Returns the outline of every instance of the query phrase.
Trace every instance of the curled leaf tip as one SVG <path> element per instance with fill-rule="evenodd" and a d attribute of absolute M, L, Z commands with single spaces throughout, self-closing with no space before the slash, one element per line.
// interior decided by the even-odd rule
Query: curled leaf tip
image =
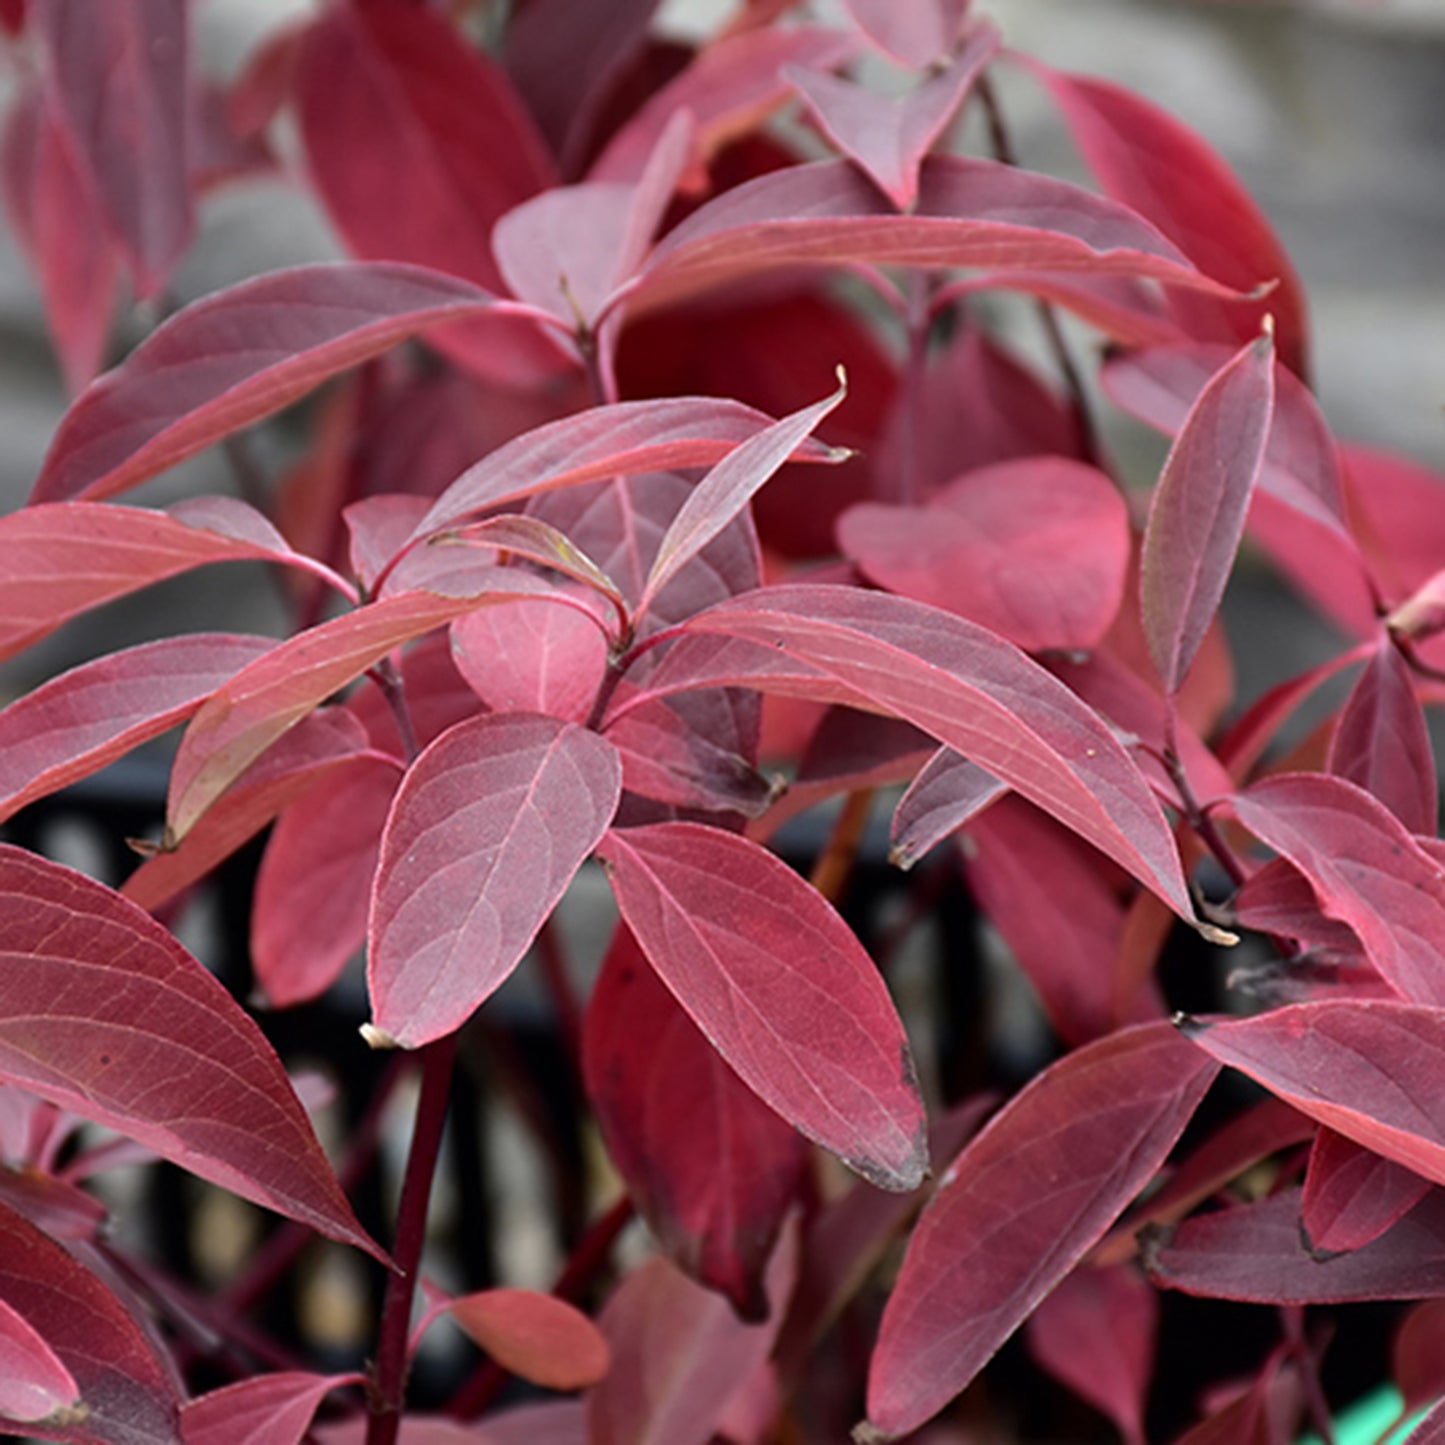
<path fill-rule="evenodd" d="M 887 859 L 890 865 L 896 867 L 902 871 L 909 871 L 917 861 L 917 857 L 906 844 L 897 844 L 890 848 Z"/>
<path fill-rule="evenodd" d="M 365 1023 L 360 1026 L 359 1032 L 369 1047 L 375 1050 L 392 1049 L 400 1046 L 397 1040 L 385 1031 L 369 1023 Z"/>
<path fill-rule="evenodd" d="M 1208 922 L 1196 919 L 1192 927 L 1207 941 L 1221 947 L 1232 947 L 1240 943 L 1240 936 L 1236 933 Z"/>
<path fill-rule="evenodd" d="M 854 1445 L 884 1445 L 894 1437 L 880 1430 L 869 1421 L 865 1420 L 856 1425 L 851 1433 Z"/>

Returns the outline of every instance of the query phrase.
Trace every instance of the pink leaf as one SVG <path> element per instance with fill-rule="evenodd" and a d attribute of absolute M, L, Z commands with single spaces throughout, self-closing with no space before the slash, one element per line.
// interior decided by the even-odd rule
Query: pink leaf
<path fill-rule="evenodd" d="M 906 870 L 931 849 L 1009 791 L 1006 784 L 949 748 L 939 749 L 910 784 L 895 809 L 890 830 L 890 862 Z"/>
<path fill-rule="evenodd" d="M 932 66 L 955 50 L 963 33 L 970 0 L 846 0 L 845 8 L 856 26 L 884 53 L 899 64 L 916 69 Z"/>
<path fill-rule="evenodd" d="M 1097 1240 L 1160 1167 L 1218 1070 L 1212 1064 L 1188 1058 L 1169 1025 L 1158 1022 L 1120 1031 L 1067 1055 L 1044 1071 L 1001 1111 L 952 1164 L 911 1236 L 900 1275 L 884 1313 L 869 1375 L 868 1420 L 886 1435 L 903 1434 L 921 1425 L 957 1394 Z"/>
<path fill-rule="evenodd" d="M 80 1390 L 73 1376 L 45 1340 L 14 1307 L 0 1299 L 0 1414 L 12 1421 L 43 1422 L 49 1417 L 59 1422 L 79 1417 Z"/>
<path fill-rule="evenodd" d="M 64 416 L 32 492 L 32 502 L 108 497 L 174 465 L 221 438 L 279 410 L 332 375 L 353 366 L 428 328 L 483 313 L 497 304 L 488 292 L 454 277 L 404 265 L 347 263 L 305 266 L 269 273 L 200 299 L 166 320 L 117 368 L 89 387 Z"/>
<path fill-rule="evenodd" d="M 274 646 L 273 639 L 231 634 L 203 633 L 173 637 L 113 653 L 60 675 L 0 711 L 0 818 L 8 817 L 23 806 L 96 771 L 134 747 L 188 717 L 206 697 L 242 667 Z"/>
<path fill-rule="evenodd" d="M 140 1142 L 200 1176 L 384 1259 L 357 1224 L 278 1060 L 256 1026 L 217 981 L 158 924 L 134 904 L 79 874 L 9 846 L 0 848 L 0 890 L 5 896 L 0 942 L 7 963 L 0 974 L 0 1073 L 8 1080 Z"/>
<path fill-rule="evenodd" d="M 1334 954 L 1356 958 L 1364 965 L 1363 953 L 1358 938 L 1348 925 L 1327 917 L 1321 912 L 1312 886 L 1302 873 L 1284 858 L 1275 858 L 1253 873 L 1240 888 L 1229 904 L 1231 917 L 1244 927 L 1293 939 L 1311 948 L 1326 949 Z"/>
<path fill-rule="evenodd" d="M 542 715 L 497 714 L 458 724 L 428 747 L 407 772 L 388 819 L 372 902 L 368 975 L 373 1014 L 370 1039 L 415 1048 L 457 1028 L 509 975 L 611 821 L 621 794 L 621 766 L 614 749 L 595 733 Z"/>
<path fill-rule="evenodd" d="M 971 619 L 1029 651 L 1090 649 L 1102 639 L 1121 602 L 1130 549 L 1128 515 L 1116 486 L 1098 469 L 1065 458 L 1033 457 L 995 464 L 960 476 L 919 508 L 863 503 L 843 514 L 838 526 L 839 545 L 869 580 L 887 589 Z"/>
<path fill-rule="evenodd" d="M 427 497 L 406 493 L 377 493 L 340 508 L 348 539 L 347 552 L 351 575 L 356 578 L 368 596 L 374 595 L 394 558 L 410 537 L 431 503 Z M 355 485 L 350 477 L 355 465 L 351 454 L 364 444 L 361 438 L 348 434 L 337 449 L 343 453 L 334 468 L 343 486 Z M 335 511 L 328 507 L 325 519 L 326 531 L 330 532 L 335 522 Z M 344 497 L 337 496 L 335 505 L 339 506 Z"/>
<path fill-rule="evenodd" d="M 1317 1134 L 1310 1158 L 1302 1194 L 1301 1225 L 1315 1254 L 1324 1255 L 1358 1249 L 1381 1235 L 1420 1202 L 1431 1186 L 1428 1180 L 1331 1130 L 1323 1127 Z"/>
<path fill-rule="evenodd" d="M 756 844 L 716 828 L 690 823 L 664 823 L 611 831 L 600 848 L 623 917 L 647 958 L 693 1020 L 747 1085 L 793 1126 L 881 1188 L 904 1190 L 916 1187 L 927 1165 L 923 1109 L 904 1030 L 876 968 L 831 905 L 788 867 Z"/>
<path fill-rule="evenodd" d="M 1341 447 L 1351 514 L 1356 520 L 1366 551 L 1384 582 L 1384 592 L 1393 599 L 1409 596 L 1440 569 L 1445 553 L 1445 526 L 1441 520 L 1441 499 L 1445 492 L 1445 475 L 1398 454 L 1347 443 Z"/>
<path fill-rule="evenodd" d="M 330 1392 L 343 1386 L 364 1383 L 364 1377 L 357 1375 L 320 1376 L 299 1371 L 257 1376 L 210 1392 L 186 1403 L 181 1410 L 181 1432 L 185 1445 L 300 1445 L 321 1402 Z"/>
<path fill-rule="evenodd" d="M 184 0 L 113 0 L 98 9 L 80 0 L 40 0 L 30 20 L 45 51 L 49 84 L 58 116 L 101 199 L 117 240 L 126 248 L 141 296 L 153 296 L 163 285 L 190 238 L 194 222 L 186 151 L 190 102 L 188 8 Z"/>
<path fill-rule="evenodd" d="M 608 1343 L 596 1326 L 575 1307 L 556 1297 L 521 1288 L 493 1288 L 453 1299 L 444 1307 L 466 1334 L 502 1368 L 542 1387 L 566 1392 L 594 1385 L 606 1375 L 611 1358 Z"/>
<path fill-rule="evenodd" d="M 1156 487 L 1143 542 L 1141 565 L 1141 606 L 1151 656 L 1168 695 L 1177 693 L 1217 610 L 1242 536 L 1248 504 L 1262 463 L 1274 408 L 1274 357 L 1269 336 L 1247 345 L 1205 386 L 1184 421 Z"/>

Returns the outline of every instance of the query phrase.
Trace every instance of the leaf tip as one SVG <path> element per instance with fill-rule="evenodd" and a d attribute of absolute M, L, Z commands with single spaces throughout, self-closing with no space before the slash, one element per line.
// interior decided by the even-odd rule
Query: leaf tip
<path fill-rule="evenodd" d="M 359 1032 L 369 1047 L 375 1050 L 393 1049 L 401 1046 L 398 1040 L 383 1030 L 370 1023 L 365 1023 L 360 1026 Z"/>
<path fill-rule="evenodd" d="M 873 1425 L 871 1421 L 865 1420 L 855 1426 L 850 1434 L 854 1445 L 884 1445 L 895 1437 Z"/>
<path fill-rule="evenodd" d="M 1195 920 L 1193 926 L 1200 936 L 1209 942 L 1221 947 L 1233 947 L 1240 943 L 1240 938 L 1238 934 L 1209 922 L 1201 920 Z"/>
<path fill-rule="evenodd" d="M 916 852 L 910 848 L 907 842 L 900 842 L 891 846 L 887 858 L 889 864 L 905 872 L 911 870 L 918 860 Z"/>
<path fill-rule="evenodd" d="M 1171 1015 L 1170 1024 L 1186 1037 L 1191 1039 L 1205 1030 L 1207 1025 L 1188 1013 L 1178 1011 Z"/>

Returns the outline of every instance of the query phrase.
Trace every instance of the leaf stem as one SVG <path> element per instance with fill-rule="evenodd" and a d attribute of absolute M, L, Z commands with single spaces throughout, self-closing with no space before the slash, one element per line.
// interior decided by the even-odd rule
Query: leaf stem
<path fill-rule="evenodd" d="M 1168 701 L 1165 722 L 1165 735 L 1162 761 L 1180 797 L 1187 821 L 1229 877 L 1237 890 L 1248 878 L 1248 873 L 1212 818 L 1199 802 L 1182 763 L 1177 746 L 1177 715 L 1175 698 Z"/>
<path fill-rule="evenodd" d="M 416 761 L 421 749 L 401 675 L 392 657 L 386 656 L 367 672 L 380 689 L 391 711 L 399 733 L 408 765 Z"/>

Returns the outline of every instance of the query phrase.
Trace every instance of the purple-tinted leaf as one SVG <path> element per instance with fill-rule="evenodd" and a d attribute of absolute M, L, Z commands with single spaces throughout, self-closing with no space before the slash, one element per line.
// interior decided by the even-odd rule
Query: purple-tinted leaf
<path fill-rule="evenodd" d="M 1204 1419 L 1175 1440 L 1174 1445 L 1279 1445 L 1295 1436 L 1304 1402 L 1304 1393 L 1297 1368 L 1278 1347 L 1267 1359 L 1261 1372 L 1248 1387 L 1221 1405 L 1213 1405 Z"/>
<path fill-rule="evenodd" d="M 621 794 L 621 764 L 606 740 L 578 726 L 540 715 L 495 714 L 459 724 L 429 746 L 409 770 L 393 805 L 383 839 L 370 917 L 368 977 L 373 1015 L 369 1039 L 415 1048 L 457 1028 L 509 975 L 611 821 Z"/>
<path fill-rule="evenodd" d="M 347 552 L 351 575 L 356 578 L 368 596 L 374 595 L 389 566 L 409 539 L 430 505 L 428 497 L 407 493 L 378 493 L 342 507 L 341 512 L 348 538 Z M 342 486 L 355 485 L 350 479 L 353 464 L 351 453 L 362 444 L 348 424 L 345 437 L 338 437 L 335 470 Z M 343 499 L 337 494 L 333 506 L 328 506 L 324 522 L 326 533 L 331 533 L 335 525 L 334 507 Z M 329 457 L 320 463 L 328 470 Z M 332 439 L 323 435 L 322 444 Z"/>
<path fill-rule="evenodd" d="M 1401 996 L 1423 1003 L 1445 1004 L 1445 867 L 1428 855 L 1384 805 L 1350 782 L 1321 774 L 1281 774 L 1255 784 L 1230 800 L 1231 810 L 1251 832 L 1290 861 L 1311 881 L 1322 913 L 1350 927 L 1362 942 L 1371 963 Z"/>
<path fill-rule="evenodd" d="M 1401 1392 L 1405 1408 L 1413 1409 L 1445 1394 L 1445 1301 L 1426 1301 L 1408 1312 L 1395 1335 L 1391 1351 L 1391 1377 Z"/>
<path fill-rule="evenodd" d="M 928 851 L 1010 790 L 1006 784 L 949 748 L 941 748 L 913 780 L 896 807 L 890 830 L 890 862 L 906 871 Z"/>
<path fill-rule="evenodd" d="M 472 1340 L 506 1371 L 545 1388 L 561 1391 L 578 1390 L 595 1384 L 606 1375 L 610 1360 L 609 1344 L 591 1320 L 566 1301 L 533 1290 L 516 1288 L 494 1288 L 451 1299 L 443 1308 Z"/>
<path fill-rule="evenodd" d="M 689 1015 L 747 1085 L 790 1123 L 879 1187 L 900 1190 L 916 1188 L 927 1165 L 922 1104 L 904 1031 L 878 971 L 832 906 L 783 863 L 757 845 L 719 829 L 691 823 L 666 823 L 612 831 L 599 849 L 624 918 L 647 958 Z"/>
<path fill-rule="evenodd" d="M 300 1445 L 322 1400 L 333 1390 L 346 1385 L 365 1383 L 360 1375 L 319 1376 L 298 1371 L 258 1376 L 218 1389 L 185 1403 L 181 1412 L 181 1432 L 185 1445 Z"/>
<path fill-rule="evenodd" d="M 1274 354 L 1268 335 L 1242 349 L 1203 389 L 1184 421 L 1157 484 L 1141 548 L 1141 608 L 1151 656 L 1167 694 L 1176 694 L 1217 611 L 1242 536 L 1248 505 L 1262 462 L 1274 409 Z"/>
<path fill-rule="evenodd" d="M 954 51 L 964 32 L 970 0 L 846 0 L 845 8 L 855 24 L 875 46 L 896 62 L 913 69 L 921 69 L 935 64 Z"/>
<path fill-rule="evenodd" d="M 78 1418 L 79 1387 L 70 1372 L 47 1343 L 15 1308 L 0 1299 L 0 1415 L 12 1421 L 42 1422 L 49 1418 Z"/>
<path fill-rule="evenodd" d="M 0 1203 L 0 1296 L 42 1337 L 77 1386 L 84 1408 L 67 1422 L 62 1415 L 46 1424 L 44 1437 L 84 1445 L 183 1445 L 177 1424 L 178 1396 L 170 1365 L 159 1358 L 151 1342 L 123 1304 L 99 1278 L 60 1245 L 6 1205 Z"/>
<path fill-rule="evenodd" d="M 273 1007 L 286 1007 L 313 999 L 331 985 L 364 942 L 373 876 L 379 855 L 381 834 L 402 773 L 394 762 L 368 753 L 329 771 L 325 788 L 283 811 L 270 836 L 257 877 L 250 926 L 251 955 L 258 989 Z"/>
<path fill-rule="evenodd" d="M 0 848 L 0 945 L 7 966 L 0 970 L 0 1076 L 140 1142 L 214 1183 L 382 1257 L 357 1224 L 278 1060 L 256 1026 L 208 972 L 141 908 L 82 875 L 9 846 Z M 29 1316 L 58 1349 L 59 1341 L 38 1316 Z"/>
<path fill-rule="evenodd" d="M 1067 1055 L 1033 1080 L 965 1149 L 949 1168 L 912 1235 L 897 1283 L 885 1309 L 870 1369 L 867 1410 L 871 1424 L 888 1436 L 917 1428 L 957 1394 L 1097 1240 L 1163 1163 L 1218 1069 L 1188 1056 L 1170 1026 L 1160 1023 L 1120 1031 Z"/>
<path fill-rule="evenodd" d="M 736 1076 L 656 977 L 625 925 L 619 924 L 588 1005 L 583 1040 L 583 1064 L 588 1092 L 612 1160 L 644 1218 L 675 1264 L 703 1284 L 726 1295 L 742 1319 L 757 1321 L 767 1316 L 763 1272 L 805 1168 L 808 1153 L 801 1137 Z"/>
<path fill-rule="evenodd" d="M 887 589 L 971 619 L 1027 650 L 1074 650 L 1095 647 L 1111 624 L 1123 595 L 1130 550 L 1128 514 L 1116 486 L 1096 468 L 1066 458 L 1036 457 L 999 463 L 958 477 L 921 507 L 861 503 L 839 518 L 839 545 L 868 579 Z"/>
<path fill-rule="evenodd" d="M 789 67 L 783 72 L 829 139 L 872 178 L 901 212 L 910 209 L 917 196 L 919 166 L 927 153 L 959 111 L 975 79 L 999 48 L 998 28 L 985 21 L 974 28 L 967 44 L 943 71 L 924 78 L 917 88 L 900 99 L 882 95 L 853 82 L 826 73 Z"/>
<path fill-rule="evenodd" d="M 416 267 L 379 263 L 309 265 L 270 273 L 200 299 L 164 322 L 115 369 L 89 387 L 66 414 L 53 440 L 30 500 L 36 502 L 109 497 L 174 465 L 217 440 L 279 410 L 333 374 L 356 365 L 420 331 L 506 305 L 469 282 Z"/>
<path fill-rule="evenodd" d="M 54 678 L 0 712 L 0 819 L 11 815 L 26 804 L 93 773 L 132 748 L 185 719 L 225 680 L 275 645 L 273 639 L 243 635 L 204 633 L 169 638 L 113 653 Z"/>
<path fill-rule="evenodd" d="M 98 9 L 82 0 L 38 0 L 30 21 L 44 49 L 49 88 L 58 116 L 73 143 L 75 155 L 95 187 L 118 242 L 126 249 L 140 295 L 152 296 L 162 287 L 190 237 L 194 225 L 186 151 L 189 113 L 189 29 L 187 0 L 113 0 Z"/>
<path fill-rule="evenodd" d="M 1284 858 L 1275 858 L 1251 875 L 1236 893 L 1229 906 L 1231 918 L 1244 927 L 1297 940 L 1309 947 L 1327 949 L 1336 954 L 1357 956 L 1364 962 L 1359 939 L 1348 925 L 1325 916 L 1321 911 L 1313 888 L 1303 874 Z"/>
<path fill-rule="evenodd" d="M 1315 1253 L 1325 1255 L 1360 1248 L 1382 1234 L 1421 1201 L 1431 1187 L 1429 1181 L 1328 1128 L 1320 1128 L 1312 1148 L 1301 1200 L 1302 1226 Z"/>
<path fill-rule="evenodd" d="M 1409 667 L 1389 634 L 1384 633 L 1339 715 L 1330 744 L 1328 770 L 1355 783 L 1386 805 L 1411 833 L 1433 836 L 1437 830 L 1438 790 L 1431 741 Z"/>

